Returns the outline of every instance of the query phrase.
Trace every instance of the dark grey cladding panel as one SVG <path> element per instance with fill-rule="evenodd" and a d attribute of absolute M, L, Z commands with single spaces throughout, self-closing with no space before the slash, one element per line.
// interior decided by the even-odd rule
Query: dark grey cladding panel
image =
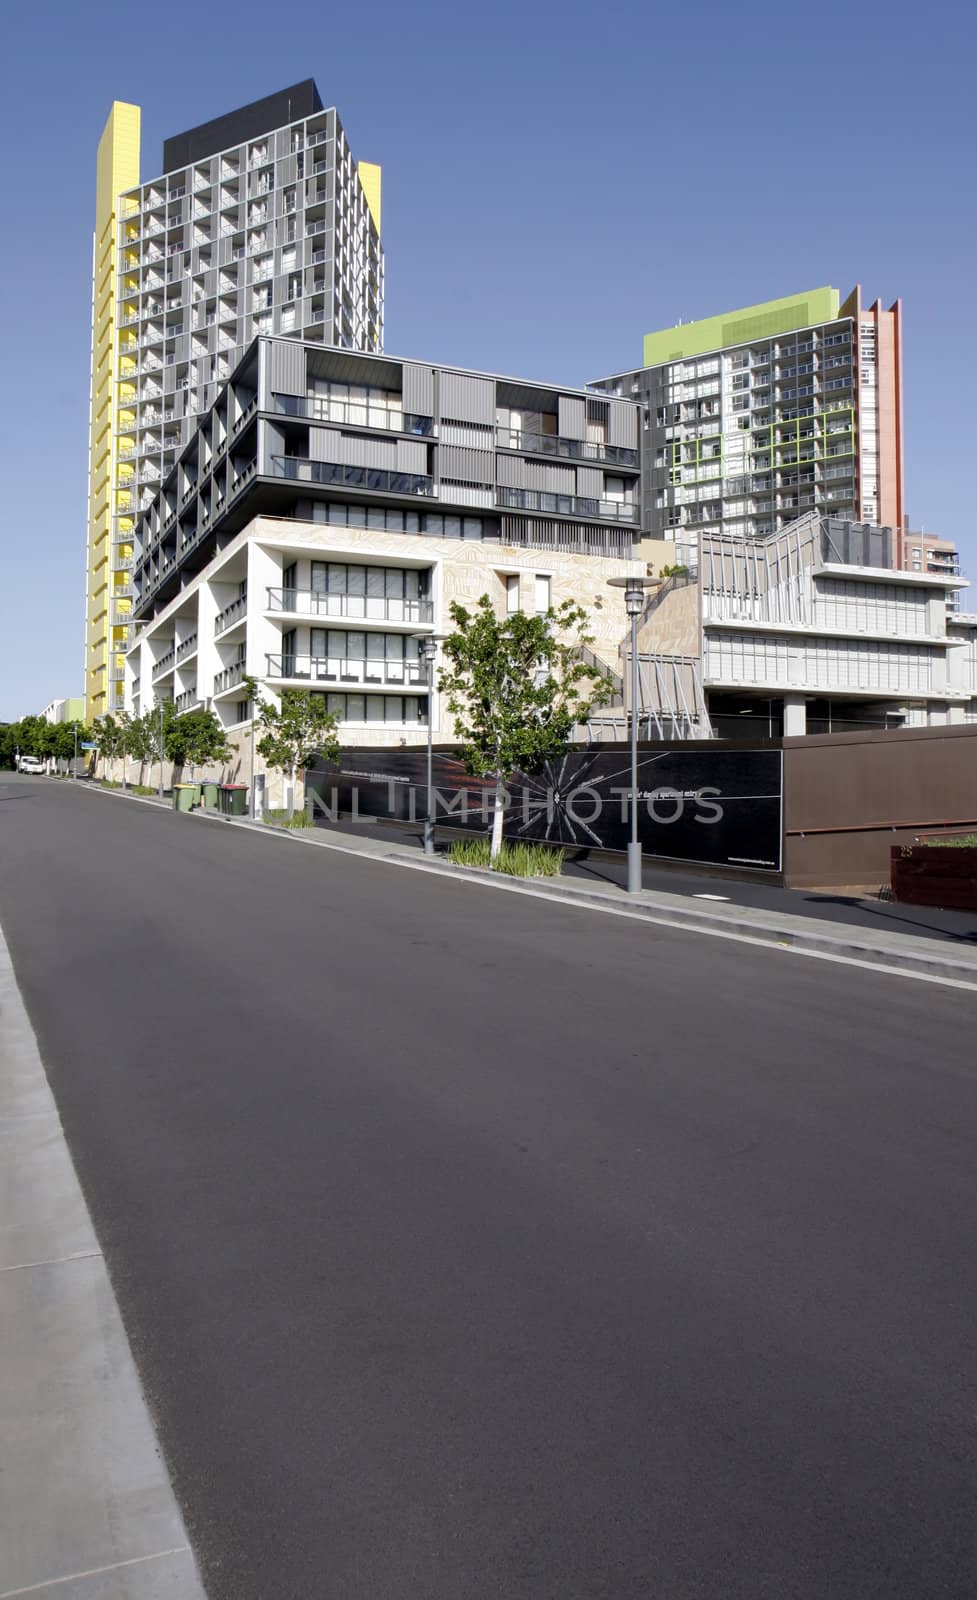
<path fill-rule="evenodd" d="M 560 396 L 558 402 L 558 432 L 561 437 L 577 440 L 585 440 L 587 433 L 586 404 L 585 398 Z"/>
<path fill-rule="evenodd" d="M 432 418 L 435 414 L 434 379 L 434 372 L 432 368 L 408 363 L 403 365 L 402 388 L 403 410 L 408 413 Z"/>
<path fill-rule="evenodd" d="M 167 173 L 249 140 L 319 112 L 323 107 L 315 82 L 311 78 L 167 139 L 163 147 L 163 172 Z"/>
<path fill-rule="evenodd" d="M 633 403 L 610 400 L 609 405 L 607 443 L 615 446 L 633 449 L 637 447 L 638 436 L 637 425 L 637 408 Z"/>
<path fill-rule="evenodd" d="M 272 392 L 295 396 L 305 396 L 307 392 L 306 354 L 301 342 L 280 340 L 271 345 L 270 384 Z"/>
<path fill-rule="evenodd" d="M 442 417 L 463 421 L 494 425 L 496 418 L 495 380 L 452 372 L 440 371 L 440 413 Z"/>
<path fill-rule="evenodd" d="M 852 522 L 841 518 L 826 517 L 821 520 L 821 554 L 824 561 L 849 565 L 890 569 L 894 566 L 894 541 L 892 528 Z"/>

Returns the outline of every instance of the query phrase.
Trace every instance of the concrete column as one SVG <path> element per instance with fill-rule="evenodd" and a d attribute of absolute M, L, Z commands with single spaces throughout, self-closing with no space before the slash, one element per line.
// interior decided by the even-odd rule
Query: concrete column
<path fill-rule="evenodd" d="M 785 695 L 783 703 L 783 727 L 785 736 L 803 736 L 806 732 L 806 701 L 803 696 Z"/>

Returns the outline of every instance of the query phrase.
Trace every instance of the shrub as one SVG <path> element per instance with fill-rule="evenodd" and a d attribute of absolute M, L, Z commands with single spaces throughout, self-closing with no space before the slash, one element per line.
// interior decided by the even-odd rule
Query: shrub
<path fill-rule="evenodd" d="M 522 877 L 558 876 L 562 872 L 565 850 L 543 844 L 503 842 L 493 868 L 490 857 L 490 840 L 485 835 L 474 838 L 454 841 L 449 848 L 449 860 L 455 864 L 470 867 L 490 868 L 506 875 Z"/>
<path fill-rule="evenodd" d="M 920 841 L 928 846 L 966 848 L 977 848 L 977 833 L 972 833 L 952 836 L 930 837 Z"/>
<path fill-rule="evenodd" d="M 268 825 L 290 829 L 305 829 L 313 825 L 305 809 L 290 813 L 285 809 L 267 809 L 263 815 L 263 822 Z"/>

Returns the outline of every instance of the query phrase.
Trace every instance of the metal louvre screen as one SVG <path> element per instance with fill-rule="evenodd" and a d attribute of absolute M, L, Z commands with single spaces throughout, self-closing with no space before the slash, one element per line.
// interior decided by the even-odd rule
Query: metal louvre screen
<path fill-rule="evenodd" d="M 495 425 L 495 384 L 493 380 L 473 377 L 453 372 L 441 371 L 440 376 L 440 416 L 460 421 Z"/>
<path fill-rule="evenodd" d="M 306 354 L 302 345 L 296 342 L 275 340 L 271 346 L 271 376 L 270 387 L 272 392 L 295 396 L 305 396 L 307 392 Z"/>

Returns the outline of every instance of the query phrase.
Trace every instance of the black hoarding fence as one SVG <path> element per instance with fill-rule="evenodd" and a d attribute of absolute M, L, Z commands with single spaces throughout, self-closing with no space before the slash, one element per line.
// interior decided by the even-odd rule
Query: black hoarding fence
<path fill-rule="evenodd" d="M 648 854 L 679 861 L 777 871 L 781 869 L 782 811 L 782 756 L 778 749 L 668 748 L 638 749 L 638 827 L 640 843 Z M 603 746 L 596 750 L 571 751 L 545 764 L 538 774 L 516 774 L 508 785 L 504 834 L 510 840 L 543 841 L 572 848 L 625 851 L 630 835 L 630 756 L 628 746 Z M 421 822 L 427 813 L 426 751 L 422 748 L 343 751 L 337 764 L 322 764 L 308 774 L 307 785 L 331 812 L 410 823 Z M 483 834 L 490 828 L 494 805 L 493 781 L 468 775 L 461 760 L 452 751 L 434 751 L 434 816 L 440 825 Z"/>

